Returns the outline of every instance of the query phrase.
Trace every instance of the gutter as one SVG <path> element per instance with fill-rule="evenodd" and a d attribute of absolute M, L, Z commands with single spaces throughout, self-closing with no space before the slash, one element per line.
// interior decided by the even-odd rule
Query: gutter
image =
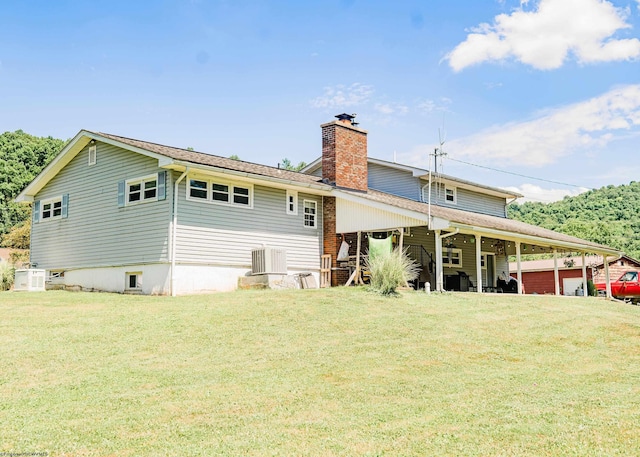
<path fill-rule="evenodd" d="M 179 184 L 187 175 L 189 171 L 188 165 L 183 173 L 174 184 L 173 216 L 171 227 L 171 245 L 170 250 L 171 254 L 170 277 L 170 288 L 172 297 L 176 297 L 175 284 L 175 268 L 176 264 L 177 224 L 178 212 Z"/>
<path fill-rule="evenodd" d="M 568 248 L 580 251 L 590 252 L 620 256 L 621 252 L 613 249 L 609 250 L 600 247 L 566 241 L 556 240 L 551 240 L 547 238 L 531 235 L 521 234 L 514 232 L 507 232 L 495 229 L 472 226 L 451 222 L 452 227 L 456 226 L 471 232 L 498 236 L 504 239 L 517 240 L 529 243 L 543 246 Z"/>
<path fill-rule="evenodd" d="M 335 187 L 321 183 L 304 183 L 297 181 L 293 181 L 288 179 L 271 177 L 252 173 L 226 169 L 217 167 L 204 165 L 200 166 L 196 164 L 180 161 L 174 161 L 173 164 L 178 166 L 185 167 L 192 170 L 200 170 L 211 173 L 218 173 L 224 175 L 229 175 L 238 177 L 247 178 L 256 182 L 262 182 L 266 181 L 280 184 L 285 187 L 292 187 L 312 189 L 318 191 L 324 191 L 324 195 L 330 196 Z"/>
<path fill-rule="evenodd" d="M 454 232 L 450 232 L 446 234 L 442 235 L 440 235 L 440 239 L 442 239 L 455 235 L 459 233 L 459 228 L 456 228 Z"/>

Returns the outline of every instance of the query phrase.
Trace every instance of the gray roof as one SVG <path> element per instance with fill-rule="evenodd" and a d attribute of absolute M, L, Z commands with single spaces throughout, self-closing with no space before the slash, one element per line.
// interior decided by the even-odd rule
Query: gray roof
<path fill-rule="evenodd" d="M 162 155 L 177 160 L 224 169 L 249 173 L 255 175 L 287 180 L 297 182 L 308 184 L 321 184 L 321 178 L 298 172 L 228 158 L 205 153 L 187 150 L 119 136 L 100 132 L 96 134 L 125 144 Z"/>

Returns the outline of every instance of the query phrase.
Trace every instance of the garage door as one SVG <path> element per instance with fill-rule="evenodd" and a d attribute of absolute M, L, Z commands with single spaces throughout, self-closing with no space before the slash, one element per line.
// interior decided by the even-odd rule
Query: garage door
<path fill-rule="evenodd" d="M 571 296 L 575 296 L 578 288 L 582 290 L 582 278 L 563 278 L 563 295 Z M 579 292 L 580 296 L 583 292 Z"/>

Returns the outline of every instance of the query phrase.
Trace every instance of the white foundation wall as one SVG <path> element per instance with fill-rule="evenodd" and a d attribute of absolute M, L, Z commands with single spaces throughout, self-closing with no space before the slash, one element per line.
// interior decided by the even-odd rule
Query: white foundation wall
<path fill-rule="evenodd" d="M 219 291 L 231 291 L 237 288 L 238 277 L 245 275 L 250 269 L 245 267 L 232 267 L 197 265 L 185 265 L 177 264 L 175 268 L 174 277 L 175 291 L 177 295 L 195 294 Z"/>
<path fill-rule="evenodd" d="M 178 264 L 175 269 L 174 278 L 176 291 L 176 295 L 196 294 L 212 292 L 227 291 L 232 291 L 238 289 L 238 278 L 249 275 L 251 269 L 246 267 L 232 267 L 197 265 L 190 265 Z M 317 285 L 319 282 L 319 272 L 311 270 L 297 270 L 289 269 L 287 275 L 294 275 L 298 273 L 310 273 L 314 276 Z"/>
<path fill-rule="evenodd" d="M 47 283 L 48 288 L 65 288 L 73 290 L 95 291 L 121 293 L 130 292 L 148 295 L 171 295 L 170 264 L 154 264 L 152 265 L 134 265 L 123 267 L 107 267 L 66 270 L 63 278 L 53 279 Z M 238 286 L 238 278 L 249 274 L 250 268 L 240 267 L 201 265 L 192 265 L 176 264 L 174 278 L 176 291 L 176 295 L 184 295 L 236 290 Z M 128 274 L 139 273 L 142 284 L 139 289 L 131 289 L 127 288 Z M 299 273 L 311 273 L 315 279 L 315 283 L 319 285 L 319 272 L 306 269 L 300 270 L 288 269 L 288 275 L 295 275 Z"/>
<path fill-rule="evenodd" d="M 66 270 L 63 278 L 52 280 L 49 284 L 54 287 L 61 286 L 72 289 L 77 288 L 83 290 L 123 293 L 127 290 L 127 273 L 141 273 L 140 279 L 142 284 L 137 292 L 148 295 L 170 295 L 170 264 L 153 264 L 151 265 L 134 265 L 119 267 L 88 268 L 73 270 Z"/>

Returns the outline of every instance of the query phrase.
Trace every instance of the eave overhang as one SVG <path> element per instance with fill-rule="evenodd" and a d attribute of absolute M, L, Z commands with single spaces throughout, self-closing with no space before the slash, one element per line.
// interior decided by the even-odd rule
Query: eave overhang
<path fill-rule="evenodd" d="M 123 144 L 96 133 L 85 130 L 81 130 L 74 138 L 69 141 L 61 151 L 21 193 L 15 199 L 16 202 L 30 202 L 34 200 L 34 196 L 55 176 L 68 164 L 72 161 L 82 149 L 93 140 L 123 148 L 158 160 L 159 167 L 165 167 L 171 164 L 173 160 L 169 158 L 143 149 L 128 145 Z"/>

